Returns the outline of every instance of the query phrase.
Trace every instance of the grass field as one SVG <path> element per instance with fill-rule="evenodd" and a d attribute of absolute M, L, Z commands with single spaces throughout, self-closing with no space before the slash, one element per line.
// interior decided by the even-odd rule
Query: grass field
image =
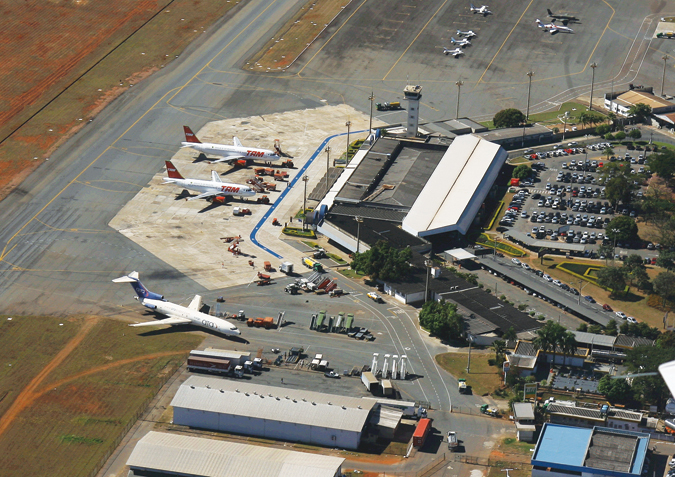
<path fill-rule="evenodd" d="M 466 379 L 467 385 L 471 386 L 473 394 L 480 395 L 485 395 L 490 393 L 501 386 L 501 374 L 498 369 L 494 366 L 489 365 L 488 360 L 494 354 L 478 353 L 472 353 L 470 373 L 466 372 L 468 357 L 468 353 L 444 353 L 436 356 L 437 363 L 444 369 L 458 379 L 462 378 Z"/>
<path fill-rule="evenodd" d="M 326 0 L 319 2 L 315 0 L 309 0 L 268 42 L 262 49 L 247 61 L 245 69 L 262 72 L 283 70 L 292 64 L 342 10 L 349 4 L 351 0 Z"/>
<path fill-rule="evenodd" d="M 5 100 L 0 106 L 0 199 L 58 146 L 83 126 L 114 98 L 153 72 L 162 68 L 182 52 L 184 48 L 233 7 L 238 2 L 204 2 L 200 0 L 175 0 L 165 9 L 166 1 L 152 0 L 121 0 L 112 3 L 78 2 L 76 6 L 62 2 L 32 2 L 29 7 L 21 0 L 9 0 L 3 3 L 3 16 L 0 22 L 5 33 L 0 50 L 5 61 L 0 76 L 0 94 Z"/>
<path fill-rule="evenodd" d="M 10 322 L 0 322 L 0 355 L 4 366 L 0 378 L 0 389 L 12 389 L 1 402 L 3 415 L 0 421 L 0 466 L 3 476 L 44 475 L 87 476 L 101 466 L 159 389 L 180 365 L 190 349 L 198 345 L 203 338 L 197 334 L 180 332 L 154 333 L 130 328 L 123 323 L 112 320 L 97 319 L 15 318 Z M 7 371 L 5 363 L 16 363 L 17 370 Z M 45 371 L 45 366 L 56 362 L 57 366 Z M 20 403 L 19 412 L 14 412 Z"/>
<path fill-rule="evenodd" d="M 554 126 L 562 123 L 557 116 L 561 116 L 568 111 L 569 115 L 567 122 L 568 127 L 578 123 L 578 118 L 580 114 L 587 111 L 588 106 L 573 102 L 568 102 L 562 104 L 557 110 L 534 114 L 530 114 L 529 118 L 529 122 L 533 124 L 538 123 L 547 126 Z M 481 122 L 481 124 L 491 129 L 494 129 L 494 125 L 492 121 Z"/>

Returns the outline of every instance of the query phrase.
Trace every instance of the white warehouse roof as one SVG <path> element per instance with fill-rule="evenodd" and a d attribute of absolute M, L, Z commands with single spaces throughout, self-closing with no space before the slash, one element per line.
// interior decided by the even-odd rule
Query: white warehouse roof
<path fill-rule="evenodd" d="M 233 414 L 272 421 L 295 423 L 311 426 L 357 432 L 361 432 L 367 420 L 369 413 L 376 402 L 361 399 L 301 390 L 294 390 L 211 377 L 191 376 L 179 389 L 171 403 L 172 407 L 178 407 L 227 414 Z"/>
<path fill-rule="evenodd" d="M 198 437 L 171 434 L 151 431 L 139 441 L 127 461 L 127 465 L 133 468 L 145 469 L 185 475 L 196 475 L 206 477 L 332 477 L 338 474 L 344 459 L 335 457 L 237 443 Z"/>
<path fill-rule="evenodd" d="M 455 138 L 402 222 L 402 229 L 415 236 L 427 236 L 456 230 L 465 235 L 476 215 L 508 156 L 502 147 L 473 135 L 463 135 Z"/>

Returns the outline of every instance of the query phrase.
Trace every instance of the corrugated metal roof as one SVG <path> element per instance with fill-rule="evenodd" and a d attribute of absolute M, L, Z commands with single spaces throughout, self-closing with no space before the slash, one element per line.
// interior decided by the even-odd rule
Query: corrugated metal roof
<path fill-rule="evenodd" d="M 615 342 L 617 338 L 613 336 L 590 333 L 586 332 L 576 331 L 571 332 L 575 334 L 575 338 L 578 344 L 596 345 L 598 346 L 613 347 Z"/>
<path fill-rule="evenodd" d="M 397 428 L 401 420 L 403 413 L 402 411 L 393 409 L 390 407 L 385 407 L 378 405 L 373 411 L 369 419 L 369 423 L 378 426 L 393 429 Z"/>
<path fill-rule="evenodd" d="M 665 107 L 673 106 L 673 103 L 646 92 L 631 90 L 619 95 L 617 99 L 622 100 L 631 105 L 642 103 L 648 105 L 654 109 Z"/>
<path fill-rule="evenodd" d="M 374 402 L 357 398 L 254 384 L 213 377 L 191 376 L 179 389 L 171 403 L 172 406 L 227 414 L 233 414 L 274 421 L 296 423 L 311 426 L 360 432 L 363 428 Z"/>
<path fill-rule="evenodd" d="M 611 417 L 619 419 L 632 421 L 639 422 L 642 420 L 643 414 L 640 412 L 632 411 L 616 408 L 610 408 L 609 417 Z"/>
<path fill-rule="evenodd" d="M 334 477 L 344 462 L 343 458 L 243 444 L 204 438 L 156 432 L 151 431 L 140 440 L 127 461 L 128 466 L 167 472 L 210 477 Z"/>
<path fill-rule="evenodd" d="M 465 233 L 488 192 L 496 176 L 508 156 L 500 146 L 473 135 L 465 135 L 456 138 L 446 152 L 432 175 L 418 196 L 402 224 L 403 229 L 412 234 L 418 236 L 455 230 Z"/>
<path fill-rule="evenodd" d="M 655 342 L 649 339 L 641 337 L 634 337 L 622 334 L 620 334 L 616 339 L 615 346 L 623 348 L 632 349 L 639 346 L 653 346 Z"/>
<path fill-rule="evenodd" d="M 547 407 L 547 411 L 553 414 L 562 414 L 571 416 L 580 417 L 587 419 L 593 420 L 604 421 L 604 417 L 599 409 L 591 409 L 572 406 L 568 406 L 552 403 Z"/>
<path fill-rule="evenodd" d="M 513 403 L 513 409 L 514 415 L 516 420 L 534 420 L 535 416 L 534 417 L 534 412 L 533 405 L 530 403 L 520 402 L 522 403 Z"/>

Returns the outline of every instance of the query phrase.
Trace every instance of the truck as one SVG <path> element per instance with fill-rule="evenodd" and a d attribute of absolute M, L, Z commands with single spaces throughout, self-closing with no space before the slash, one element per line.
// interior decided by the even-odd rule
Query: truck
<path fill-rule="evenodd" d="M 419 448 L 423 446 L 425 442 L 427 437 L 431 430 L 431 420 L 427 418 L 422 418 L 424 419 L 420 419 L 416 428 L 413 435 L 413 447 Z"/>
<path fill-rule="evenodd" d="M 488 415 L 490 416 L 497 417 L 498 413 L 497 409 L 491 407 L 487 404 L 483 404 L 480 409 L 480 413 Z"/>
<path fill-rule="evenodd" d="M 247 326 L 252 327 L 264 327 L 265 329 L 269 329 L 276 328 L 273 317 L 267 317 L 263 318 L 259 317 L 260 318 L 248 318 L 247 322 Z"/>
<path fill-rule="evenodd" d="M 287 285 L 284 290 L 285 292 L 292 295 L 296 295 L 298 293 L 299 289 L 298 285 L 294 284 L 295 283 L 291 283 Z"/>
<path fill-rule="evenodd" d="M 317 261 L 310 257 L 304 257 L 302 260 L 303 265 L 307 266 L 306 267 L 318 272 L 323 272 L 323 267 L 321 263 Z"/>
<path fill-rule="evenodd" d="M 187 366 L 189 371 L 202 371 L 217 374 L 228 374 L 231 372 L 232 368 L 230 360 L 222 358 L 197 356 L 189 356 L 187 360 Z"/>
<path fill-rule="evenodd" d="M 385 102 L 383 103 L 376 103 L 376 107 L 378 111 L 398 110 L 402 109 L 400 102 Z"/>
<path fill-rule="evenodd" d="M 237 378 L 241 378 L 244 376 L 244 372 L 243 367 L 244 366 L 238 365 L 236 366 L 235 366 L 233 375 Z"/>
<path fill-rule="evenodd" d="M 462 378 L 458 379 L 458 390 L 460 394 L 467 394 L 468 392 L 468 388 L 466 384 L 466 379 Z"/>
<path fill-rule="evenodd" d="M 456 432 L 452 431 L 448 431 L 447 435 L 448 441 L 448 448 L 451 452 L 455 452 L 457 450 L 458 446 L 458 441 L 457 437 Z"/>
<path fill-rule="evenodd" d="M 291 262 L 285 261 L 287 262 L 283 262 L 280 266 L 280 271 L 285 274 L 289 275 L 293 273 L 293 263 Z"/>

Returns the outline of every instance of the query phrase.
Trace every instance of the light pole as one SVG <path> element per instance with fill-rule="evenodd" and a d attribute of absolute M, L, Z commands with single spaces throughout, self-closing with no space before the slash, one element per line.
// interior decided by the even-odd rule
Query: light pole
<path fill-rule="evenodd" d="M 368 98 L 368 99 L 370 102 L 370 111 L 369 130 L 369 136 L 370 136 L 372 129 L 372 124 L 373 108 L 374 94 L 371 90 L 371 94 Z"/>
<path fill-rule="evenodd" d="M 664 62 L 663 73 L 662 77 L 661 90 L 661 95 L 663 98 L 664 94 L 664 87 L 666 70 L 666 66 L 668 58 L 668 57 L 669 56 L 665 55 L 661 58 Z"/>
<path fill-rule="evenodd" d="M 356 253 L 359 253 L 360 247 L 360 225 L 363 221 L 363 219 L 359 216 L 355 217 L 355 219 L 357 223 L 357 242 Z"/>
<path fill-rule="evenodd" d="M 434 263 L 430 260 L 425 260 L 426 274 L 425 296 L 424 300 L 425 304 L 428 300 L 428 294 L 429 282 L 430 270 Z"/>
<path fill-rule="evenodd" d="M 328 184 L 329 182 L 329 167 L 330 159 L 329 161 L 330 156 L 330 152 L 331 150 L 330 146 L 326 146 L 325 151 L 327 155 L 327 161 L 326 178 L 325 182 L 326 188 L 326 195 L 328 194 L 329 188 Z"/>
<path fill-rule="evenodd" d="M 532 77 L 534 74 L 534 72 L 530 71 L 525 75 L 527 75 L 529 79 L 528 90 L 527 107 L 526 112 L 526 121 L 529 121 L 530 100 L 531 87 Z"/>
<path fill-rule="evenodd" d="M 592 69 L 592 80 L 590 96 L 589 105 L 589 111 L 592 111 L 593 107 L 592 102 L 593 97 L 594 83 L 595 70 L 598 66 L 595 62 L 590 65 Z"/>
<path fill-rule="evenodd" d="M 471 350 L 471 346 L 474 340 L 474 336 L 470 334 L 466 334 L 469 336 L 467 336 L 469 343 L 469 349 L 468 358 L 467 369 L 466 367 L 467 374 L 470 374 L 470 368 Z"/>
<path fill-rule="evenodd" d="M 613 234 L 614 235 L 613 240 L 613 252 L 612 250 L 613 258 L 613 265 L 615 262 L 615 258 L 616 254 L 615 253 L 616 243 L 616 239 L 617 235 L 620 231 L 619 229 L 613 228 L 615 229 L 611 229 L 611 231 Z"/>
<path fill-rule="evenodd" d="M 566 111 L 563 116 L 564 116 L 564 125 L 562 139 L 563 143 L 565 141 L 566 123 L 567 122 L 568 112 Z"/>
<path fill-rule="evenodd" d="M 306 210 L 307 182 L 309 178 L 306 174 L 305 176 L 302 177 L 302 181 L 304 182 L 304 187 L 303 208 L 303 214 L 302 212 L 303 218 L 303 231 L 305 228 L 305 216 Z"/>
<path fill-rule="evenodd" d="M 346 155 L 345 159 L 348 163 L 348 156 L 350 141 L 350 131 L 351 121 L 348 120 L 345 124 L 345 125 L 347 128 L 347 142 Z"/>
<path fill-rule="evenodd" d="M 461 87 L 464 83 L 460 80 L 455 83 L 456 84 L 458 88 L 458 92 L 456 108 L 456 119 L 460 118 L 459 117 L 460 96 L 461 91 Z"/>

